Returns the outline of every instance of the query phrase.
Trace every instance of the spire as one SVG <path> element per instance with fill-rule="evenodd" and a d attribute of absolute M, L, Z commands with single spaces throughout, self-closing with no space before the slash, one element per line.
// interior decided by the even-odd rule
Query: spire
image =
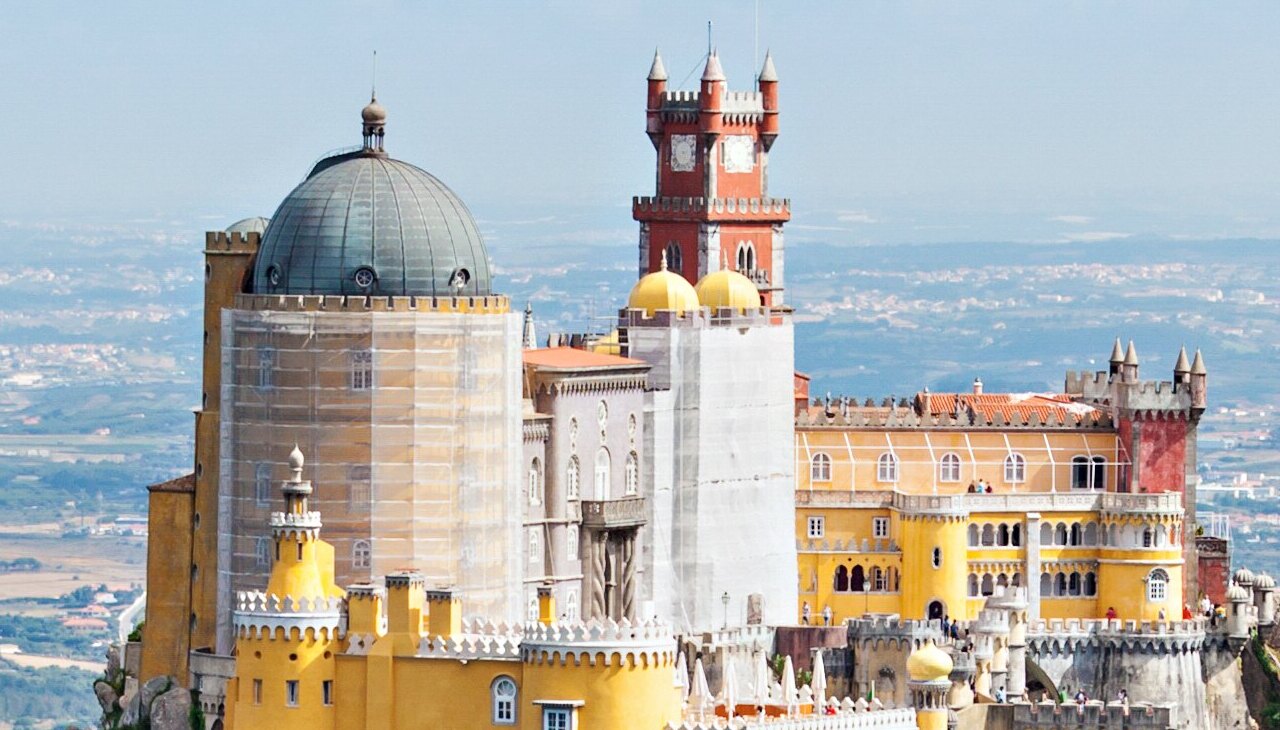
<path fill-rule="evenodd" d="M 655 48 L 655 52 L 650 70 L 647 78 L 650 81 L 666 81 L 668 77 L 658 49 Z"/>
<path fill-rule="evenodd" d="M 525 349 L 537 349 L 537 344 L 531 302 L 527 302 L 523 320 L 522 337 L 522 347 Z"/>
<path fill-rule="evenodd" d="M 1118 336 L 1115 340 L 1112 352 L 1110 356 L 1110 362 L 1114 364 L 1119 364 L 1125 361 L 1120 338 Z"/>
<path fill-rule="evenodd" d="M 1182 346 L 1181 348 L 1174 367 L 1174 374 L 1184 374 L 1190 372 L 1190 367 L 1185 346 Z"/>
<path fill-rule="evenodd" d="M 1124 364 L 1128 366 L 1137 366 L 1139 362 L 1134 342 L 1130 339 L 1124 359 Z"/>
<path fill-rule="evenodd" d="M 705 82 L 708 81 L 724 81 L 725 77 L 719 60 L 717 51 L 713 48 L 708 56 L 706 65 L 701 80 Z"/>
<path fill-rule="evenodd" d="M 663 250 L 661 256 L 661 262 L 660 266 L 662 271 L 668 271 L 667 254 L 666 250 Z"/>
<path fill-rule="evenodd" d="M 761 70 L 758 77 L 758 82 L 777 82 L 778 78 L 770 50 L 767 50 L 765 59 Z"/>
<path fill-rule="evenodd" d="M 1207 371 L 1200 349 L 1197 349 L 1189 372 L 1194 375 L 1206 375 Z"/>

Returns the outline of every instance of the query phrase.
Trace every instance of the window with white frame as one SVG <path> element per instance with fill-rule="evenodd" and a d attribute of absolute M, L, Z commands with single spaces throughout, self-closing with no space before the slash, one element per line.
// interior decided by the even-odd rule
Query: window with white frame
<path fill-rule="evenodd" d="M 887 483 L 896 483 L 898 480 L 898 459 L 894 453 L 887 452 L 880 455 L 877 461 L 877 481 Z"/>
<path fill-rule="evenodd" d="M 371 563 L 371 543 L 367 540 L 355 540 L 352 545 L 352 564 L 353 568 L 362 569 L 366 569 L 370 567 Z"/>
<path fill-rule="evenodd" d="M 823 538 L 825 533 L 825 518 L 821 516 L 809 516 L 807 522 L 807 531 L 808 537 L 814 539 Z"/>
<path fill-rule="evenodd" d="M 574 730 L 573 723 L 573 712 L 571 708 L 561 707 L 543 707 L 543 730 Z"/>
<path fill-rule="evenodd" d="M 1167 589 L 1169 578 L 1167 573 L 1161 569 L 1155 569 L 1149 575 L 1147 581 L 1147 597 L 1149 602 L 1161 602 L 1166 600 L 1167 596 Z"/>
<path fill-rule="evenodd" d="M 513 679 L 507 676 L 500 676 L 491 684 L 492 710 L 492 724 L 497 725 L 514 725 L 516 721 L 516 712 L 518 689 Z"/>
<path fill-rule="evenodd" d="M 565 620 L 570 623 L 578 621 L 579 616 L 579 600 L 577 590 L 573 589 L 569 589 L 566 594 L 566 598 L 564 612 Z"/>
<path fill-rule="evenodd" d="M 274 387 L 275 359 L 275 349 L 268 347 L 262 347 L 257 350 L 258 368 L 258 388 L 263 389 L 268 389 Z"/>
<path fill-rule="evenodd" d="M 262 703 L 263 688 L 262 679 L 253 679 L 252 684 L 252 700 L 254 705 L 261 705 Z"/>
<path fill-rule="evenodd" d="M 528 498 L 529 504 L 535 506 L 541 504 L 542 500 L 542 473 L 541 462 L 536 456 L 531 462 L 528 472 L 527 480 Z"/>
<path fill-rule="evenodd" d="M 258 506 L 267 506 L 270 501 L 271 473 L 271 466 L 268 464 L 259 464 L 255 466 L 254 489 L 255 501 Z"/>
<path fill-rule="evenodd" d="M 940 482 L 960 482 L 961 464 L 960 457 L 954 453 L 949 453 L 942 456 L 938 466 L 939 471 L 938 478 Z"/>
<path fill-rule="evenodd" d="M 333 680 L 324 680 L 322 683 L 322 705 L 329 706 L 333 705 Z"/>
<path fill-rule="evenodd" d="M 575 561 L 579 559 L 579 527 L 575 524 L 569 524 L 566 529 L 566 556 L 569 561 Z"/>
<path fill-rule="evenodd" d="M 610 470 L 610 456 L 608 450 L 602 447 L 597 452 L 595 459 L 594 484 L 594 499 L 599 500 L 604 500 L 608 498 L 609 492 Z"/>
<path fill-rule="evenodd" d="M 570 500 L 578 500 L 580 495 L 580 466 L 578 457 L 575 455 L 570 457 L 566 472 L 566 498 Z"/>
<path fill-rule="evenodd" d="M 536 597 L 531 597 L 528 602 L 527 609 L 527 620 L 531 622 L 536 622 L 539 618 L 539 605 Z"/>
<path fill-rule="evenodd" d="M 747 241 L 743 241 L 738 244 L 736 256 L 737 271 L 747 276 L 756 269 L 756 253 L 753 243 Z"/>
<path fill-rule="evenodd" d="M 348 470 L 349 488 L 348 496 L 349 508 L 353 511 L 368 511 L 371 506 L 371 468 L 367 465 L 354 465 Z"/>
<path fill-rule="evenodd" d="M 889 538 L 889 518 L 885 517 L 874 517 L 872 520 L 873 538 Z"/>
<path fill-rule="evenodd" d="M 541 562 L 541 542 L 540 535 L 537 528 L 529 529 L 528 538 L 529 562 L 532 566 Z"/>
<path fill-rule="evenodd" d="M 638 457 L 635 451 L 631 451 L 628 455 L 625 467 L 625 485 L 626 495 L 631 496 L 638 494 Z"/>
<path fill-rule="evenodd" d="M 297 707 L 299 704 L 299 680 L 285 680 L 286 691 L 285 693 L 286 705 L 290 707 Z"/>
<path fill-rule="evenodd" d="M 810 471 L 810 480 L 816 482 L 831 482 L 832 464 L 830 456 L 824 453 L 819 452 L 814 454 L 811 458 Z"/>
<path fill-rule="evenodd" d="M 665 251 L 665 261 L 667 269 L 677 272 L 683 272 L 682 252 L 678 242 L 672 241 L 667 244 Z"/>
<path fill-rule="evenodd" d="M 351 353 L 351 389 L 359 391 L 368 390 L 373 387 L 373 356 L 370 350 L 358 350 Z"/>
<path fill-rule="evenodd" d="M 1004 464 L 1004 482 L 1011 484 L 1016 484 L 1025 482 L 1026 478 L 1026 463 L 1025 459 L 1021 454 L 1013 453 L 1005 457 Z"/>

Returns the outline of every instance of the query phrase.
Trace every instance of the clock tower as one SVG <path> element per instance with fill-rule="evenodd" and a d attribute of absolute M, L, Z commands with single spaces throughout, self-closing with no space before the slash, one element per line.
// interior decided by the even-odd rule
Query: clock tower
<path fill-rule="evenodd" d="M 767 54 L 754 91 L 730 92 L 715 50 L 709 54 L 698 91 L 668 91 L 666 70 L 657 52 L 648 77 L 647 133 L 657 152 L 655 196 L 633 198 L 633 218 L 640 223 L 639 274 L 660 270 L 665 256 L 666 267 L 693 282 L 725 265 L 749 277 L 758 287 L 764 304 L 773 306 L 784 303 L 784 251 L 782 226 L 790 217 L 790 200 L 769 198 L 767 188 L 768 154 L 778 134 L 777 76 L 771 55 Z"/>

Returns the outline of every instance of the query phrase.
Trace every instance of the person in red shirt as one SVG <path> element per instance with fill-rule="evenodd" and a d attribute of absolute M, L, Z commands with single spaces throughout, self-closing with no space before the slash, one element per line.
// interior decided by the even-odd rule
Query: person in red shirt
<path fill-rule="evenodd" d="M 1193 617 L 1193 615 L 1189 605 L 1184 604 L 1183 615 L 1183 620 L 1191 620 Z"/>
<path fill-rule="evenodd" d="M 1114 607 L 1109 607 L 1106 613 L 1106 619 L 1111 620 L 1117 619 L 1118 615 Z"/>

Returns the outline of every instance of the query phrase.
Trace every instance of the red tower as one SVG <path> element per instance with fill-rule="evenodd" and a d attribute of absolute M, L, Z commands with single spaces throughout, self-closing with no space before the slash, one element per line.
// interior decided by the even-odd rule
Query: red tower
<path fill-rule="evenodd" d="M 729 92 L 716 51 L 710 52 L 698 91 L 667 91 L 667 74 L 657 52 L 648 77 L 647 132 L 657 152 L 656 196 L 633 198 L 633 218 L 640 223 L 640 275 L 660 269 L 664 254 L 669 268 L 696 283 L 701 276 L 726 264 L 752 279 L 760 290 L 764 305 L 783 304 L 784 251 L 782 226 L 790 217 L 790 200 L 767 197 L 767 157 L 778 133 L 777 76 L 771 56 L 767 54 L 754 92 Z"/>

